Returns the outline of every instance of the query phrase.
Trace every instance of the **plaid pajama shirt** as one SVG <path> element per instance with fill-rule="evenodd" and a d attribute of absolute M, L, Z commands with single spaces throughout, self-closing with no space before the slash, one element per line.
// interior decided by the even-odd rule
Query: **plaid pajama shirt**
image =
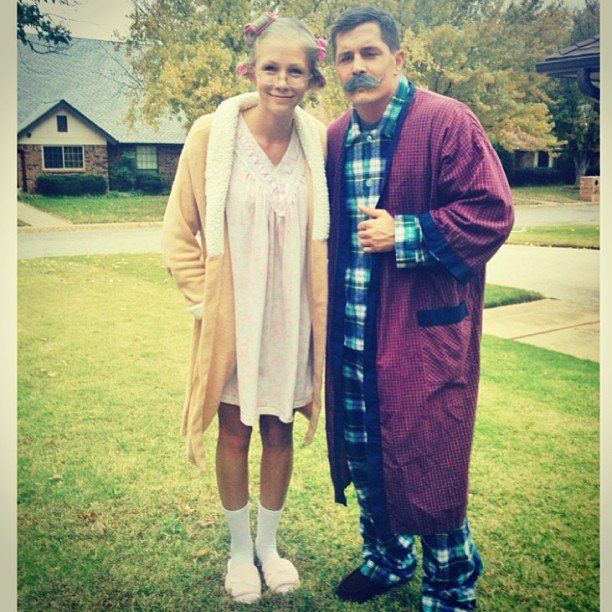
<path fill-rule="evenodd" d="M 385 150 L 391 140 L 397 119 L 403 106 L 413 94 L 415 87 L 402 76 L 398 87 L 375 128 L 368 131 L 363 131 L 355 110 L 345 138 L 346 155 L 344 172 L 345 186 L 345 212 L 349 215 L 352 229 L 351 240 L 351 259 L 345 274 L 347 297 L 345 313 L 345 346 L 357 350 L 363 350 L 364 330 L 366 311 L 367 290 L 369 285 L 372 254 L 362 252 L 357 235 L 357 224 L 369 218 L 358 210 L 358 205 L 374 208 L 379 200 L 387 165 Z M 433 257 L 424 245 L 423 236 L 416 215 L 396 215 L 395 220 L 395 246 L 396 264 L 400 269 L 434 261 Z"/>
<path fill-rule="evenodd" d="M 370 278 L 371 256 L 361 250 L 357 236 L 357 224 L 367 218 L 358 210 L 358 206 L 375 207 L 379 199 L 387 166 L 385 148 L 391 138 L 402 107 L 413 94 L 413 86 L 403 77 L 376 127 L 368 132 L 362 130 L 355 110 L 346 134 L 345 191 L 345 212 L 351 219 L 351 259 L 345 274 L 346 300 L 344 328 L 345 357 L 343 362 L 344 404 L 344 437 L 348 462 L 360 509 L 360 529 L 363 540 L 361 572 L 379 583 L 390 584 L 406 581 L 413 575 L 417 564 L 413 551 L 413 535 L 397 534 L 386 540 L 379 539 L 369 509 L 370 495 L 368 489 L 365 465 L 367 440 L 363 386 L 363 352 L 367 293 Z M 481 571 L 482 563 L 472 542 L 466 518 L 462 525 L 450 533 L 422 537 L 424 575 L 422 589 L 422 606 L 427 612 L 470 609 L 474 606 L 476 580 Z M 431 264 L 435 260 L 426 248 L 417 218 L 413 215 L 396 215 L 395 220 L 395 255 L 397 268 Z"/>

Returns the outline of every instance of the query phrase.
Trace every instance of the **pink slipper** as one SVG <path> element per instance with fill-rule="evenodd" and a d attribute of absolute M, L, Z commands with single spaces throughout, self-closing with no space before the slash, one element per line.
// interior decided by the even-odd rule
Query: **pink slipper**
<path fill-rule="evenodd" d="M 240 603 L 251 604 L 261 598 L 261 578 L 256 566 L 252 563 L 244 563 L 233 566 L 230 559 L 227 566 L 227 573 L 225 579 L 225 588 L 230 594 L 233 600 Z"/>
<path fill-rule="evenodd" d="M 282 594 L 290 593 L 299 587 L 300 581 L 297 570 L 290 560 L 282 558 L 276 558 L 268 561 L 262 565 L 265 583 L 273 593 Z"/>

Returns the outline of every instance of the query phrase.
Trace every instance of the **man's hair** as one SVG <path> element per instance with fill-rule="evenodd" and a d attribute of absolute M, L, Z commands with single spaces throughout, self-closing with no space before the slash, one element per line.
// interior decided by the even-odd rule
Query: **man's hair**
<path fill-rule="evenodd" d="M 400 40 L 397 23 L 393 16 L 389 13 L 370 5 L 357 5 L 348 9 L 339 15 L 333 24 L 331 32 L 331 44 L 334 57 L 336 50 L 336 39 L 337 35 L 354 29 L 363 24 L 373 22 L 379 25 L 381 32 L 381 37 L 383 41 L 389 48 L 394 53 L 400 49 Z"/>

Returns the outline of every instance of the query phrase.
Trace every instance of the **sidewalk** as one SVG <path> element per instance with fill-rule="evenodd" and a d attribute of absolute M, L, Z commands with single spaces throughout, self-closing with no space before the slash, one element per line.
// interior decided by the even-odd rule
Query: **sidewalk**
<path fill-rule="evenodd" d="M 49 229 L 54 228 L 66 228 L 71 226 L 71 223 L 63 219 L 42 211 L 37 208 L 23 202 L 19 201 L 17 203 L 17 218 L 22 221 L 33 227 Z"/>
<path fill-rule="evenodd" d="M 483 320 L 483 333 L 521 342 L 599 362 L 599 310 L 574 303 L 551 299 L 537 301 L 494 308 L 485 309 Z"/>

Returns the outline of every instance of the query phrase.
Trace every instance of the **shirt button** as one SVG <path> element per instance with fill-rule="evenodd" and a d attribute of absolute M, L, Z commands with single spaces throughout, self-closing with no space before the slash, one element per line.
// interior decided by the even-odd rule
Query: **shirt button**
<path fill-rule="evenodd" d="M 372 136 L 370 135 L 369 134 L 366 138 L 367 141 L 370 142 L 372 141 Z"/>
<path fill-rule="evenodd" d="M 372 182 L 369 178 L 365 183 L 366 186 L 369 187 L 371 186 L 371 182 Z"/>

